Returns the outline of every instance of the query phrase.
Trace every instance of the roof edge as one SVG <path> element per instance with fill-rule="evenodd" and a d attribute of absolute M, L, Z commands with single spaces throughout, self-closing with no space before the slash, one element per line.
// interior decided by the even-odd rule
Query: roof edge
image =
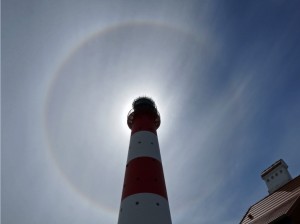
<path fill-rule="evenodd" d="M 243 224 L 242 223 L 247 216 L 252 207 L 253 207 L 259 203 L 272 195 L 277 192 L 291 182 L 299 178 L 300 178 L 300 175 L 297 176 L 282 186 L 272 193 L 267 195 L 260 200 L 255 203 L 249 207 L 247 211 L 242 218 L 239 224 Z M 300 204 L 300 196 L 299 196 L 295 204 L 298 204 L 296 205 Z M 295 208 L 293 207 L 290 209 L 292 213 L 292 209 L 293 209 Z M 250 224 L 252 222 L 251 220 Z"/>

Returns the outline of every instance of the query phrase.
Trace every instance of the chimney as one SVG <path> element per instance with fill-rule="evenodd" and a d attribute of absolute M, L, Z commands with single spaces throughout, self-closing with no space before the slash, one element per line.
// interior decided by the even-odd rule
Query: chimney
<path fill-rule="evenodd" d="M 282 186 L 289 182 L 292 178 L 288 170 L 288 167 L 284 160 L 280 159 L 273 164 L 262 172 L 261 174 L 261 178 L 265 181 L 266 185 L 267 185 L 269 194 L 270 194 L 277 190 Z"/>

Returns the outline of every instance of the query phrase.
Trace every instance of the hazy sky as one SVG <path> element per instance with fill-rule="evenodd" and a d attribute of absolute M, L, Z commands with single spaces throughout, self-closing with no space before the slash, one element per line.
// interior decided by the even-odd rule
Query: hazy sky
<path fill-rule="evenodd" d="M 281 0 L 217 1 L 125 0 L 74 0 L 40 1 L 2 0 L 2 54 L 1 107 L 2 127 L 1 200 L 2 224 L 32 223 L 55 224 L 117 224 L 119 209 L 130 135 L 126 122 L 126 117 L 134 98 L 145 95 L 153 98 L 161 114 L 162 123 L 158 134 L 173 224 L 232 224 L 240 221 L 250 205 L 267 195 L 267 189 L 260 177 L 260 172 L 280 158 L 284 158 L 293 177 L 300 174 L 300 21 L 300 2 Z"/>

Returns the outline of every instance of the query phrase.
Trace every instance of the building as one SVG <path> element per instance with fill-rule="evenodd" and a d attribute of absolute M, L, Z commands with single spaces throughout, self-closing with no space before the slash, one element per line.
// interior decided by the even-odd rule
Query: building
<path fill-rule="evenodd" d="M 156 131 L 160 125 L 160 115 L 153 100 L 146 97 L 139 97 L 133 103 L 133 108 L 129 113 L 127 119 L 127 124 L 131 130 L 131 134 L 127 161 L 124 182 L 119 215 L 118 224 L 172 224 L 167 194 L 159 146 L 158 139 Z"/>
<path fill-rule="evenodd" d="M 240 224 L 300 224 L 300 175 L 293 179 L 289 173 L 287 164 L 281 159 L 273 164 L 261 173 L 261 177 L 265 182 L 268 188 L 269 195 L 267 196 L 250 207 L 242 219 Z"/>

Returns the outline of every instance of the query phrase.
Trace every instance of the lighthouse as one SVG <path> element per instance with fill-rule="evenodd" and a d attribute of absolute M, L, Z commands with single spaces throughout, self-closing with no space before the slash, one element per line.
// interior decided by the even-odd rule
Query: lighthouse
<path fill-rule="evenodd" d="M 118 224 L 172 224 L 167 194 L 159 146 L 157 134 L 157 130 L 161 124 L 160 115 L 154 102 L 151 98 L 145 97 L 140 97 L 135 99 L 129 112 L 127 119 L 128 126 L 131 130 L 131 134 L 127 160 L 121 203 L 119 214 Z"/>

